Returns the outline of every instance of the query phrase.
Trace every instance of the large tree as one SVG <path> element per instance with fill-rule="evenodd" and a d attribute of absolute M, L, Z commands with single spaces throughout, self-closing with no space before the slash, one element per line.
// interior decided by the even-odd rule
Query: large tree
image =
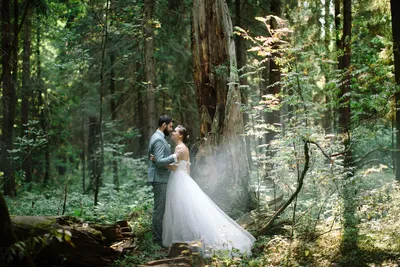
<path fill-rule="evenodd" d="M 153 16 L 155 4 L 155 0 L 144 0 L 144 32 L 146 37 L 145 40 L 145 75 L 147 86 L 147 130 L 148 138 L 155 131 L 156 127 L 156 101 L 155 94 L 156 78 L 154 56 L 154 41 L 153 20 Z"/>
<path fill-rule="evenodd" d="M 392 27 L 393 41 L 394 45 L 393 46 L 394 57 L 395 67 L 395 76 L 396 84 L 400 87 L 400 18 L 398 15 L 400 11 L 400 1 L 396 0 L 391 0 Z M 395 168 L 396 172 L 396 180 L 400 181 L 400 90 L 397 91 L 395 95 L 396 107 L 396 128 L 397 132 L 396 137 L 396 164 Z"/>
<path fill-rule="evenodd" d="M 243 154 L 245 147 L 244 138 L 240 136 L 243 130 L 243 118 L 240 110 L 241 96 L 238 85 L 237 67 L 236 63 L 235 46 L 232 34 L 232 25 L 228 8 L 224 0 L 194 0 L 193 4 L 192 45 L 194 82 L 197 94 L 197 100 L 200 116 L 200 131 L 201 139 L 192 149 L 193 175 L 216 202 L 226 209 L 239 208 L 235 210 L 245 211 L 249 208 L 248 185 L 248 160 Z"/>
<path fill-rule="evenodd" d="M 16 96 L 15 87 L 13 83 L 12 71 L 13 37 L 11 29 L 11 5 L 10 0 L 4 0 L 1 7 L 2 23 L 2 42 L 1 46 L 2 50 L 2 72 L 1 76 L 2 90 L 2 107 L 3 111 L 1 147 L 1 169 L 4 174 L 4 195 L 15 195 L 15 184 L 14 171 L 13 169 L 9 151 L 13 149 L 13 137 L 15 114 L 15 104 Z"/>
<path fill-rule="evenodd" d="M 23 38 L 23 63 L 22 76 L 21 113 L 22 135 L 28 138 L 30 138 L 28 130 L 30 103 L 32 81 L 31 80 L 31 68 L 30 59 L 32 51 L 31 46 L 31 20 L 32 10 L 29 8 L 24 27 Z M 30 150 L 33 149 L 28 145 L 25 150 L 22 168 L 25 173 L 25 182 L 32 182 L 32 158 Z"/>

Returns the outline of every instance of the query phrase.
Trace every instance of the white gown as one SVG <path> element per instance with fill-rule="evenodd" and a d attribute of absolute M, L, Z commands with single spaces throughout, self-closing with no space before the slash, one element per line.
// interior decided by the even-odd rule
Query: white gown
<path fill-rule="evenodd" d="M 188 161 L 181 160 L 176 171 L 171 172 L 167 186 L 165 214 L 163 220 L 163 236 L 162 241 L 163 245 L 167 247 L 176 242 L 187 242 L 200 241 L 204 245 L 206 249 L 215 250 L 230 250 L 233 248 L 237 249 L 242 253 L 251 254 L 250 251 L 255 239 L 254 237 L 240 226 L 220 209 L 200 188 L 187 172 Z"/>

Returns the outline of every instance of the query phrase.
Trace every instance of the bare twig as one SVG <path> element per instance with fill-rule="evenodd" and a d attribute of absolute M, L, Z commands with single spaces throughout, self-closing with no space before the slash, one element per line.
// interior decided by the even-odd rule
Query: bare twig
<path fill-rule="evenodd" d="M 308 170 L 310 166 L 309 144 L 309 140 L 303 140 L 304 142 L 304 152 L 305 160 L 304 167 L 301 174 L 299 178 L 298 185 L 295 191 L 284 205 L 275 212 L 265 226 L 264 226 L 260 229 L 260 233 L 264 233 L 271 227 L 273 223 L 278 217 L 292 202 L 297 196 L 301 190 L 303 185 L 304 179 Z"/>

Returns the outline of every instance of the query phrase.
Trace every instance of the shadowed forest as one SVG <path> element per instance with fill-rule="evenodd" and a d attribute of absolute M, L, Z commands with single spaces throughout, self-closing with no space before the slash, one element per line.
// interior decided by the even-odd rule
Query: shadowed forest
<path fill-rule="evenodd" d="M 328 0 L 1 0 L 0 85 L 1 89 L 0 196 L 0 266 L 340 266 L 400 266 L 400 62 L 400 0 Z M 204 192 L 225 212 L 257 238 L 250 256 L 234 251 L 213 251 L 205 259 L 197 250 L 178 244 L 167 250 L 152 241 L 153 191 L 147 180 L 149 138 L 156 131 L 159 115 L 171 115 L 175 125 L 184 125 L 189 132 L 191 175 Z M 174 143 L 167 137 L 173 151 Z"/>

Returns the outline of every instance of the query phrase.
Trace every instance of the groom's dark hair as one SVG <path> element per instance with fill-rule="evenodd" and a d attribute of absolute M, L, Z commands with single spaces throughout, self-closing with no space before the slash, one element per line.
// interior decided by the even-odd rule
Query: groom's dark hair
<path fill-rule="evenodd" d="M 166 115 L 161 115 L 159 118 L 158 123 L 158 127 L 161 127 L 163 123 L 166 123 L 167 125 L 171 122 L 175 122 L 174 121 L 170 116 Z"/>

